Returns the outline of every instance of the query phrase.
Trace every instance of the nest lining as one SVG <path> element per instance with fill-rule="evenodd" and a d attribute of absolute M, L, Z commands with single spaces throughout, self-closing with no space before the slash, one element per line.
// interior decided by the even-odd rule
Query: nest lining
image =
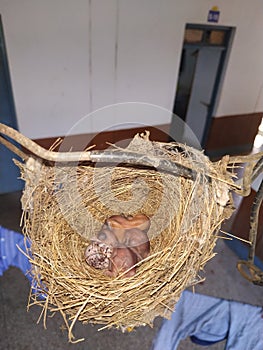
<path fill-rule="evenodd" d="M 69 340 L 74 342 L 73 327 L 77 320 L 86 323 L 103 324 L 102 328 L 116 327 L 125 330 L 144 325 L 152 325 L 154 318 L 158 316 L 169 318 L 183 290 L 199 282 L 202 278 L 197 274 L 214 255 L 213 251 L 217 238 L 216 233 L 224 219 L 230 216 L 233 209 L 229 194 L 232 184 L 231 175 L 227 170 L 227 160 L 212 163 L 200 152 L 180 144 L 163 144 L 149 141 L 147 137 L 137 135 L 127 150 L 140 149 L 142 154 L 169 159 L 189 167 L 198 173 L 194 180 L 150 169 L 119 165 L 115 167 L 103 166 L 51 166 L 42 164 L 32 158 L 24 165 L 20 164 L 21 172 L 26 184 L 22 199 L 24 224 L 24 233 L 32 243 L 28 251 L 32 265 L 34 291 L 28 304 L 42 305 L 44 316 L 48 311 L 61 313 L 68 329 Z M 139 263 L 136 275 L 130 278 L 125 278 L 121 275 L 115 278 L 106 277 L 102 271 L 92 268 L 85 262 L 84 252 L 91 238 L 108 216 L 122 213 L 126 215 L 146 214 L 151 220 L 151 227 L 149 233 L 151 247 L 150 256 Z M 44 294 L 45 298 L 38 298 Z"/>

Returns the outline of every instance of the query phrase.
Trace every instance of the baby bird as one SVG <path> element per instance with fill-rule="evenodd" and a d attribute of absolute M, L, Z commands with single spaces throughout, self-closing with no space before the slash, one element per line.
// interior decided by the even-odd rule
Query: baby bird
<path fill-rule="evenodd" d="M 127 247 L 135 253 L 137 257 L 138 261 L 144 259 L 149 255 L 150 251 L 150 243 L 147 235 L 148 234 L 137 228 L 133 228 L 128 230 L 125 232 L 125 246 Z"/>
<path fill-rule="evenodd" d="M 105 225 L 107 225 L 115 234 L 118 240 L 121 244 L 125 244 L 125 234 L 126 230 L 134 228 L 136 228 L 146 233 L 147 233 L 150 227 L 150 220 L 146 215 L 142 214 L 138 214 L 134 216 L 134 217 L 130 215 L 129 216 L 119 215 L 114 215 L 110 217 L 105 221 Z"/>
<path fill-rule="evenodd" d="M 95 236 L 91 238 L 91 243 L 87 248 L 85 252 L 85 257 L 86 261 L 89 265 L 102 270 L 106 276 L 115 277 L 124 272 L 124 277 L 130 277 L 135 275 L 136 271 L 135 264 L 148 256 L 150 252 L 150 244 L 147 233 L 150 227 L 150 220 L 145 214 L 139 214 L 135 216 L 114 215 L 106 219 L 101 229 Z"/>
<path fill-rule="evenodd" d="M 101 229 L 97 234 L 96 236 L 91 238 L 91 241 L 98 241 L 110 246 L 115 247 L 119 246 L 119 242 L 113 230 L 109 229 L 109 227 L 108 226 L 104 224 Z"/>
<path fill-rule="evenodd" d="M 136 267 L 134 266 L 137 262 L 137 256 L 130 249 L 122 247 L 115 249 L 110 259 L 110 262 L 109 269 L 104 271 L 106 275 L 111 277 L 115 277 L 122 273 L 126 272 L 123 277 L 130 277 L 135 275 L 136 271 Z"/>

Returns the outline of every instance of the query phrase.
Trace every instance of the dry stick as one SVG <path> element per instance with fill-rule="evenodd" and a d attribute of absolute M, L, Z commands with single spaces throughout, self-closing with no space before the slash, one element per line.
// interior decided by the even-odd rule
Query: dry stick
<path fill-rule="evenodd" d="M 80 342 L 84 340 L 84 338 L 79 339 L 75 341 L 73 341 L 74 337 L 72 333 L 73 328 L 80 314 L 84 309 L 88 303 L 90 299 L 90 297 L 88 297 L 81 307 L 80 307 L 73 320 L 69 328 L 69 332 L 68 337 L 69 335 L 69 339 L 72 343 L 76 343 Z"/>
<path fill-rule="evenodd" d="M 62 162 L 90 161 L 95 162 L 106 162 L 136 164 L 157 167 L 161 170 L 169 171 L 183 177 L 194 179 L 197 174 L 191 169 L 163 158 L 147 157 L 143 155 L 130 152 L 102 151 L 72 152 L 58 152 L 48 151 L 20 133 L 18 131 L 0 123 L 0 133 L 1 133 L 13 139 L 34 154 L 41 158 L 49 161 Z M 257 160 L 263 156 L 263 152 L 259 152 L 259 153 L 247 156 L 231 157 L 229 159 L 229 164 L 234 163 L 249 162 Z M 10 143 L 1 137 L 0 141 L 13 151 L 24 159 L 25 153 L 21 151 Z M 248 189 L 247 184 L 244 188 L 245 195 L 247 195 Z"/>
<path fill-rule="evenodd" d="M 255 181 L 256 179 L 263 171 L 263 157 L 261 157 L 256 164 L 253 170 L 252 178 L 251 182 L 253 183 L 254 179 Z"/>
<path fill-rule="evenodd" d="M 1 143 L 5 146 L 10 150 L 20 157 L 21 159 L 26 160 L 29 158 L 28 155 L 27 155 L 17 147 L 13 144 L 1 136 L 0 137 L 0 143 Z"/>
<path fill-rule="evenodd" d="M 64 321 L 66 327 L 68 331 L 68 338 L 69 336 L 69 326 L 68 321 L 65 314 L 62 310 L 59 310 L 62 317 Z M 58 305 L 59 307 L 60 303 L 54 295 L 54 299 L 57 305 Z"/>
<path fill-rule="evenodd" d="M 246 243 L 250 245 L 252 244 L 251 241 L 246 240 L 236 236 L 228 232 L 224 231 L 220 229 L 220 233 L 221 232 L 233 238 L 237 239 Z M 225 237 L 221 237 L 225 239 L 227 238 Z"/>
<path fill-rule="evenodd" d="M 230 157 L 229 162 L 229 164 L 242 163 L 248 163 L 245 168 L 244 170 L 243 181 L 243 188 L 240 190 L 234 191 L 237 193 L 242 196 L 247 196 L 250 194 L 251 190 L 251 184 L 257 177 L 262 171 L 263 165 L 263 151 L 258 153 L 246 156 L 238 156 Z M 257 162 L 256 164 L 254 163 Z"/>
<path fill-rule="evenodd" d="M 41 158 L 49 161 L 69 163 L 73 162 L 90 161 L 96 163 L 110 163 L 119 164 L 121 163 L 141 165 L 149 167 L 153 167 L 163 171 L 170 172 L 178 176 L 180 176 L 194 180 L 196 178 L 197 172 L 190 168 L 174 161 L 163 158 L 154 157 L 129 151 L 96 151 L 74 152 L 56 152 L 45 149 L 34 142 L 17 131 L 5 125 L 0 123 L 0 133 L 4 134 L 10 137 L 32 153 Z M 223 179 L 217 178 L 217 180 L 231 185 L 236 192 L 239 193 L 243 192 L 238 186 Z M 248 195 L 248 186 L 246 185 L 246 190 L 243 195 Z M 206 174 L 205 177 L 210 178 L 214 178 L 213 175 Z M 17 155 L 19 150 L 12 149 Z M 11 149 L 10 144 L 5 143 L 6 146 Z M 233 157 L 232 162 L 236 161 Z M 248 158 L 246 155 L 244 161 Z M 2 142 L 2 138 L 0 138 L 0 142 Z M 237 160 L 241 160 L 240 156 Z M 253 158 L 258 159 L 258 156 Z"/>
<path fill-rule="evenodd" d="M 254 154 L 249 155 L 239 156 L 231 156 L 228 163 L 231 164 L 238 163 L 242 163 L 254 161 L 258 161 L 259 159 L 263 157 L 263 152 L 259 152 Z"/>
<path fill-rule="evenodd" d="M 232 241 L 233 239 L 229 237 L 227 237 L 216 235 L 215 237 L 218 239 L 228 240 Z"/>
<path fill-rule="evenodd" d="M 251 262 L 254 262 L 256 245 L 258 227 L 259 213 L 263 199 L 263 180 L 262 180 L 251 209 L 250 220 L 250 227 L 249 238 L 251 242 L 251 247 L 249 252 L 249 256 L 248 260 Z"/>
<path fill-rule="evenodd" d="M 130 164 L 134 164 L 157 168 L 164 171 L 170 172 L 179 176 L 182 176 L 193 180 L 196 176 L 196 171 L 183 165 L 164 158 L 150 157 L 143 154 L 127 151 L 98 151 L 76 152 L 55 152 L 47 150 L 37 144 L 17 131 L 5 125 L 0 123 L 0 133 L 1 133 L 11 138 L 38 157 L 49 161 L 60 162 L 67 162 L 65 163 L 74 162 L 89 161 L 101 163 L 113 163 L 118 164 L 123 163 Z"/>
<path fill-rule="evenodd" d="M 37 144 L 17 131 L 5 125 L 0 123 L 0 133 L 4 134 L 13 139 L 34 154 L 43 159 L 56 162 L 74 162 L 89 161 L 101 163 L 110 162 L 120 164 L 120 163 L 135 164 L 153 167 L 157 167 L 161 170 L 167 171 L 189 178 L 194 178 L 196 174 L 193 170 L 182 165 L 163 158 L 148 157 L 142 154 L 138 154 L 133 152 L 107 151 L 98 151 L 76 152 L 55 152 L 47 150 Z"/>
<path fill-rule="evenodd" d="M 55 152 L 47 150 L 36 143 L 30 139 L 20 133 L 16 130 L 5 125 L 0 122 L 0 134 L 3 134 L 11 138 L 28 150 L 32 153 L 40 158 L 50 161 L 59 162 L 63 162 L 90 161 L 89 152 Z"/>

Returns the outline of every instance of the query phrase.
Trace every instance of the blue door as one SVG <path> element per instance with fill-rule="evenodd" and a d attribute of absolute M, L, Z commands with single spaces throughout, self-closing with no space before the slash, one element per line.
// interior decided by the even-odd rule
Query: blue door
<path fill-rule="evenodd" d="M 9 72 L 8 65 L 6 50 L 5 46 L 3 30 L 2 23 L 0 17 L 0 122 L 17 129 L 17 123 L 14 103 Z M 10 151 L 4 146 L 0 142 L 0 194 L 5 193 L 17 191 L 21 190 L 23 187 L 23 181 L 18 179 L 20 175 L 18 167 L 13 163 L 13 158 L 17 158 L 14 153 Z"/>

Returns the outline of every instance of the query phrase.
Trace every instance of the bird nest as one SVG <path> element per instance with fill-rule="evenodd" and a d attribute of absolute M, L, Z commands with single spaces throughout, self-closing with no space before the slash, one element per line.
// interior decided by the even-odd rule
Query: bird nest
<path fill-rule="evenodd" d="M 19 163 L 22 177 L 25 181 L 25 189 L 22 197 L 24 233 L 30 242 L 27 253 L 32 264 L 31 274 L 33 278 L 31 297 L 28 305 L 37 304 L 43 308 L 42 314 L 46 317 L 48 312 L 61 312 L 68 330 L 69 340 L 74 342 L 73 329 L 75 322 L 99 324 L 104 328 L 116 327 L 122 330 L 129 330 L 142 325 L 152 325 L 154 318 L 158 316 L 169 318 L 183 290 L 200 282 L 199 272 L 214 255 L 213 249 L 218 238 L 217 233 L 223 220 L 230 216 L 233 210 L 230 192 L 234 185 L 231 174 L 228 170 L 227 157 L 216 163 L 211 163 L 202 152 L 178 143 L 162 143 L 149 141 L 148 135 L 137 135 L 126 149 L 112 148 L 110 152 L 113 156 L 125 151 L 126 155 L 139 154 L 142 165 L 121 162 L 117 164 L 86 162 L 76 164 L 68 163 L 45 163 L 31 157 L 23 164 Z M 88 265 L 85 260 L 84 252 L 91 239 L 108 217 L 118 214 L 133 216 L 137 214 L 147 215 L 151 222 L 148 234 L 150 245 L 150 255 L 137 263 L 135 276 L 130 277 L 120 274 L 115 277 L 106 276 L 103 272 Z"/>

